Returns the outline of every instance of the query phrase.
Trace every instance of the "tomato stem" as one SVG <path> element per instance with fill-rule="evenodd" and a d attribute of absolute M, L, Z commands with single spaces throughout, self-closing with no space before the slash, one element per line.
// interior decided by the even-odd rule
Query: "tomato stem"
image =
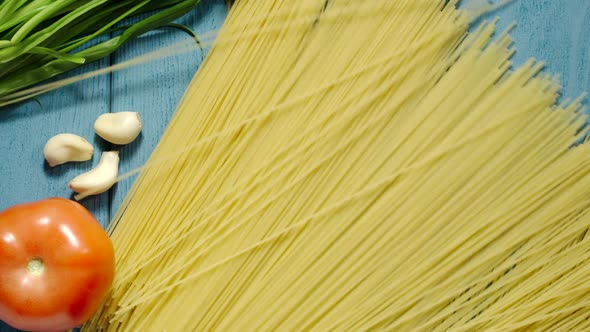
<path fill-rule="evenodd" d="M 44 271 L 44 263 L 42 259 L 40 258 L 33 258 L 28 262 L 27 267 L 28 272 L 34 275 L 41 275 Z"/>

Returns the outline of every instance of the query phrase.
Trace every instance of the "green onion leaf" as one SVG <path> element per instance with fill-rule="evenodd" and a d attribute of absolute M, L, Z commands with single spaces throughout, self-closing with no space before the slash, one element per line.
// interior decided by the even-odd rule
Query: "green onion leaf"
<path fill-rule="evenodd" d="M 200 42 L 196 35 L 188 28 L 171 22 L 187 13 L 200 3 L 200 0 L 27 0 L 0 0 L 0 98 L 6 103 L 13 93 L 26 89 L 91 62 L 107 57 L 129 41 L 147 32 L 164 27 L 176 28 L 186 32 L 194 38 L 202 50 Z M 137 22 L 123 26 L 122 22 L 139 15 L 148 15 Z"/>

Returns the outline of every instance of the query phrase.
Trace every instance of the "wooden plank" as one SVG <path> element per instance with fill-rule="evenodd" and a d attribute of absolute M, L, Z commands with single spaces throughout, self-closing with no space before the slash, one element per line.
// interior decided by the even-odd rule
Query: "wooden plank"
<path fill-rule="evenodd" d="M 513 59 L 515 64 L 520 65 L 530 57 L 545 62 L 547 72 L 559 75 L 563 88 L 563 95 L 574 98 L 585 92 L 590 92 L 590 1 L 584 0 L 517 0 L 495 12 L 485 16 L 486 20 L 497 16 L 501 19 L 498 24 L 499 31 L 503 31 L 511 23 L 516 22 L 517 26 L 510 34 L 514 40 L 517 51 Z"/>
<path fill-rule="evenodd" d="M 136 111 L 140 113 L 144 126 L 142 133 L 137 140 L 126 146 L 112 147 L 119 150 L 121 159 L 120 172 L 122 174 L 143 165 L 157 144 L 178 104 L 202 60 L 202 55 L 195 43 L 195 50 L 191 53 L 165 58 L 113 74 L 112 91 L 112 112 L 129 111 Z M 182 41 L 191 42 L 191 36 L 179 30 L 167 29 L 163 31 L 151 33 L 130 43 L 116 53 L 115 64 L 149 52 L 170 46 Z M 227 13 L 227 8 L 224 0 L 204 1 L 190 14 L 182 18 L 177 22 L 192 29 L 197 35 L 203 36 L 220 28 Z M 121 203 L 133 182 L 134 177 L 117 184 L 112 190 L 112 200 L 111 213 L 113 214 Z"/>
<path fill-rule="evenodd" d="M 94 136 L 93 123 L 98 115 L 109 111 L 109 76 L 101 76 L 57 90 L 39 97 L 40 105 L 33 100 L 0 112 L 0 150 L 2 154 L 0 158 L 0 210 L 13 205 L 54 196 L 68 198 L 72 197 L 72 193 L 66 185 L 72 178 L 92 168 L 99 160 L 102 143 Z M 77 163 L 70 163 L 51 168 L 45 163 L 42 151 L 47 140 L 53 136 L 64 132 L 68 132 L 80 135 L 96 146 L 92 161 Z M 104 194 L 86 200 L 82 203 L 104 224 L 108 219 L 108 195 Z M 101 68 L 109 64 L 107 60 L 88 65 L 83 71 Z"/>

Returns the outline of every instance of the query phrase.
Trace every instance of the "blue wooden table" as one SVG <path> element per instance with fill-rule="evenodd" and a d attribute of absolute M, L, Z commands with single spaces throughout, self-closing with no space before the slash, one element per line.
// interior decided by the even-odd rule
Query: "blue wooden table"
<path fill-rule="evenodd" d="M 201 55 L 196 49 L 194 53 L 170 57 L 129 69 L 75 84 L 41 96 L 39 102 L 31 101 L 0 112 L 0 210 L 15 204 L 42 199 L 50 196 L 71 197 L 67 184 L 73 177 L 90 169 L 99 161 L 101 151 L 116 149 L 120 151 L 122 173 L 140 166 L 144 163 L 157 143 L 186 88 L 201 62 Z M 511 32 L 518 50 L 513 61 L 518 64 L 531 57 L 545 61 L 548 71 L 560 74 L 565 96 L 576 97 L 584 91 L 590 91 L 590 0 L 517 0 L 490 16 L 500 16 L 499 30 L 516 21 L 519 25 Z M 144 128 L 140 137 L 130 145 L 122 147 L 113 146 L 96 137 L 93 130 L 94 119 L 103 112 L 139 111 L 143 119 Z M 94 158 L 90 161 L 49 168 L 44 161 L 42 150 L 48 138 L 63 132 L 70 132 L 82 136 L 95 145 Z M 168 29 L 149 34 L 125 46 L 110 58 L 85 66 L 79 73 L 117 63 L 189 38 L 184 32 Z M 205 0 L 196 11 L 178 21 L 192 28 L 198 35 L 220 29 L 227 12 L 224 0 Z M 121 203 L 132 182 L 132 178 L 118 184 L 109 192 L 83 200 L 83 204 L 105 225 Z M 11 331 L 0 322 L 0 331 Z"/>

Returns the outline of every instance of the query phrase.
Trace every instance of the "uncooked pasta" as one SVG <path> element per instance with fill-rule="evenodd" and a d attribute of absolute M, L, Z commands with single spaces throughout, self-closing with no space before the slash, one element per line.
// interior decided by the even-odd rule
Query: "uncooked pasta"
<path fill-rule="evenodd" d="M 485 22 L 468 33 L 473 15 L 457 9 L 456 1 L 430 0 L 258 0 L 237 1 L 205 62 L 193 80 L 157 148 L 141 172 L 109 228 L 117 252 L 117 276 L 108 300 L 96 317 L 83 328 L 89 331 L 518 331 L 583 331 L 590 327 L 590 244 L 587 234 L 590 223 L 590 147 L 585 143 L 586 121 L 580 99 L 558 102 L 559 84 L 533 59 L 518 68 L 511 68 L 512 43 L 507 32 L 495 34 L 495 21 Z"/>

